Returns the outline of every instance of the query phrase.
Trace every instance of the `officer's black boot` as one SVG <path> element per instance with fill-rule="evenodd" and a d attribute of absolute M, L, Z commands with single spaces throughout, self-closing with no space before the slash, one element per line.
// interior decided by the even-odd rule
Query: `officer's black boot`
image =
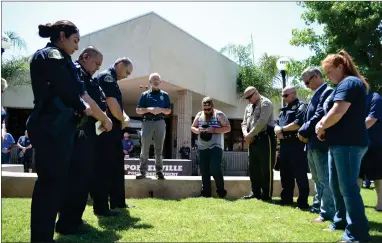
<path fill-rule="evenodd" d="M 225 198 L 227 194 L 227 191 L 225 190 L 221 190 L 223 191 L 217 191 L 218 197 L 221 198 Z"/>

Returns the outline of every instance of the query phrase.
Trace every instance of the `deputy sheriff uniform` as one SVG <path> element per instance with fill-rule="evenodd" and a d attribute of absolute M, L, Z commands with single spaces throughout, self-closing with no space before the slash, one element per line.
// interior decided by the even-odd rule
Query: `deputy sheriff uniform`
<path fill-rule="evenodd" d="M 166 132 L 166 124 L 164 120 L 164 114 L 162 113 L 155 115 L 151 113 L 145 113 L 143 116 L 141 144 L 140 165 L 140 172 L 142 173 L 135 178 L 140 179 L 145 178 L 148 168 L 148 161 L 150 145 L 154 140 L 154 150 L 155 156 L 156 174 L 159 179 L 165 179 L 162 172 L 163 168 L 162 154 L 163 148 Z M 168 93 L 162 90 L 156 90 L 150 89 L 142 93 L 136 108 L 141 108 L 156 107 L 166 109 L 171 109 L 170 103 L 170 99 Z"/>
<path fill-rule="evenodd" d="M 80 89 L 79 78 L 70 56 L 53 44 L 49 43 L 46 47 L 37 51 L 33 56 L 30 65 L 31 79 L 35 105 L 34 110 L 26 122 L 28 134 L 35 151 L 35 166 L 38 177 L 34 189 L 32 197 L 31 216 L 31 242 L 52 242 L 53 240 L 55 222 L 64 190 L 67 184 L 70 173 L 70 165 L 74 138 L 78 123 L 77 114 L 82 114 L 86 108 L 86 104 L 81 97 L 84 93 L 84 89 Z"/>
<path fill-rule="evenodd" d="M 100 136 L 100 145 L 99 150 L 104 152 L 97 157 L 101 160 L 98 164 L 103 164 L 103 173 L 107 173 L 108 182 L 109 182 L 107 189 L 110 197 L 110 209 L 121 208 L 126 208 L 127 206 L 125 201 L 124 160 L 124 155 L 121 141 L 122 137 L 121 122 L 111 114 L 110 109 L 108 109 L 107 114 L 111 119 L 113 123 L 112 131 L 102 133 Z M 111 97 L 116 99 L 123 113 L 122 93 L 117 82 L 117 76 L 115 68 L 113 66 L 108 69 L 99 73 L 97 79 L 106 97 Z M 103 214 L 104 212 L 108 211 L 107 195 L 103 194 L 94 206 L 95 213 Z M 100 176 L 101 171 L 99 171 L 98 176 Z"/>
<path fill-rule="evenodd" d="M 256 104 L 250 104 L 246 107 L 242 124 L 241 125 L 243 134 L 248 133 L 248 136 L 252 137 L 248 150 L 249 174 L 251 182 L 252 190 L 249 195 L 244 197 L 244 199 L 256 198 L 261 199 L 266 201 L 271 199 L 273 191 L 273 168 L 275 160 L 275 148 L 276 144 L 273 131 L 274 122 L 272 102 L 267 97 L 260 96 L 260 101 Z"/>
<path fill-rule="evenodd" d="M 97 153 L 104 152 L 96 147 L 98 138 L 95 131 L 95 127 L 96 119 L 92 117 L 87 117 L 78 128 L 76 133 L 72 158 L 71 167 L 72 172 L 69 181 L 63 203 L 60 209 L 59 219 L 56 226 L 56 231 L 63 234 L 71 234 L 76 233 L 83 222 L 81 218 L 86 207 L 87 200 L 90 189 L 91 180 L 94 175 L 93 171 L 95 167 L 95 162 L 97 157 Z M 78 61 L 75 65 L 81 81 L 82 81 L 89 96 L 95 101 L 102 111 L 107 111 L 106 107 L 105 96 L 97 81 L 84 69 Z M 105 186 L 107 182 L 100 172 L 100 176 L 94 180 L 96 190 Z M 104 171 L 105 168 L 96 167 L 98 171 Z"/>
<path fill-rule="evenodd" d="M 282 132 L 284 139 L 280 139 L 280 173 L 282 189 L 281 196 L 281 200 L 280 204 L 287 205 L 291 205 L 293 202 L 293 197 L 295 184 L 295 180 L 299 189 L 299 196 L 297 202 L 299 208 L 304 209 L 308 209 L 309 207 L 308 201 L 309 191 L 309 184 L 307 174 L 309 171 L 307 159 L 307 155 L 305 149 L 305 144 L 298 139 L 297 131 L 288 132 Z M 302 126 L 304 122 L 304 117 L 307 105 L 296 99 L 295 100 L 283 108 L 282 108 L 276 124 L 282 127 L 294 123 Z"/>

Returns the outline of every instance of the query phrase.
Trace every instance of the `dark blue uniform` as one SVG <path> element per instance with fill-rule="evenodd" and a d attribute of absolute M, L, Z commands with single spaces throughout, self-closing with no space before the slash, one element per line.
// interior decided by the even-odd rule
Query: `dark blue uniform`
<path fill-rule="evenodd" d="M 309 170 L 308 165 L 306 151 L 304 150 L 305 144 L 298 139 L 296 130 L 292 132 L 283 132 L 284 139 L 280 139 L 280 150 L 279 154 L 280 158 L 280 173 L 282 189 L 281 196 L 282 202 L 286 204 L 292 204 L 295 184 L 295 179 L 299 189 L 299 196 L 297 202 L 299 208 L 308 208 L 309 184 L 307 174 Z M 282 109 L 276 124 L 282 127 L 292 123 L 303 125 L 306 108 L 305 104 L 296 99 L 296 100 Z"/>
<path fill-rule="evenodd" d="M 32 169 L 32 164 L 33 148 L 29 148 L 31 149 L 27 149 L 23 155 L 20 160 L 24 165 L 24 171 L 27 172 L 28 172 L 28 169 Z M 21 136 L 18 141 L 19 144 L 24 147 L 28 147 L 31 143 L 29 138 L 25 136 Z"/>
<path fill-rule="evenodd" d="M 122 137 L 121 122 L 111 114 L 110 110 L 108 110 L 107 114 L 111 119 L 113 123 L 113 127 L 111 131 L 102 133 L 100 136 L 100 150 L 102 153 L 99 157 L 100 172 L 96 174 L 96 181 L 102 173 L 107 173 L 108 186 L 107 191 L 110 197 L 110 209 L 119 208 L 126 208 L 124 182 L 124 155 L 121 141 Z M 106 97 L 114 97 L 117 101 L 123 113 L 122 94 L 118 86 L 116 72 L 114 67 L 110 67 L 110 68 L 100 73 L 97 78 L 100 86 L 104 92 Z M 99 191 L 97 187 L 97 195 L 94 199 L 94 211 L 101 214 L 108 210 L 109 210 L 108 200 L 107 194 Z"/>
<path fill-rule="evenodd" d="M 360 178 L 364 178 L 365 175 L 369 180 L 382 180 L 382 96 L 375 92 L 371 92 L 366 96 L 368 108 L 368 117 L 377 119 L 373 126 L 368 129 L 368 132 L 370 143 L 368 150 L 364 156 L 362 162 L 360 172 Z"/>
<path fill-rule="evenodd" d="M 74 144 L 71 167 L 72 172 L 66 190 L 64 201 L 60 209 L 60 216 L 56 226 L 56 231 L 63 233 L 75 233 L 78 228 L 82 223 L 82 215 L 86 207 L 87 200 L 92 178 L 96 156 L 98 156 L 97 151 L 99 151 L 96 146 L 97 138 L 95 128 L 96 119 L 92 117 L 85 117 L 87 118 L 79 128 L 77 129 Z M 102 111 L 106 112 L 106 105 L 104 93 L 98 84 L 97 80 L 92 79 L 91 75 L 77 62 L 75 62 L 76 68 L 81 80 L 82 81 L 89 96 L 95 101 Z M 105 186 L 106 180 L 104 179 L 100 185 L 99 186 Z"/>
<path fill-rule="evenodd" d="M 34 97 L 35 108 L 27 122 L 27 128 L 28 134 L 35 151 L 35 165 L 38 178 L 35 184 L 32 198 L 31 215 L 31 242 L 52 242 L 53 238 L 55 222 L 64 190 L 63 190 L 67 184 L 70 168 L 70 160 L 72 152 L 74 138 L 78 122 L 76 114 L 81 114 L 86 109 L 85 102 L 80 98 L 84 91 L 80 89 L 79 78 L 70 56 L 52 44 L 48 43 L 46 47 L 36 52 L 33 56 L 30 65 L 31 80 Z"/>

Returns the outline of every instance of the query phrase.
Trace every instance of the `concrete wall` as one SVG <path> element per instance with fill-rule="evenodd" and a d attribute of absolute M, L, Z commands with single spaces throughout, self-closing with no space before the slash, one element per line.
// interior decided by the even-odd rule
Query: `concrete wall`
<path fill-rule="evenodd" d="M 26 108 L 31 109 L 34 107 L 33 102 L 34 98 L 32 88 L 31 86 L 18 86 L 14 87 L 8 87 L 4 92 L 2 96 L 2 104 L 4 107 L 17 108 Z"/>
<path fill-rule="evenodd" d="M 191 197 L 196 197 L 200 195 L 201 185 L 201 176 L 167 176 L 165 180 L 157 180 L 150 176 L 148 179 L 136 180 L 134 176 L 125 176 L 125 192 L 126 198 L 147 198 L 152 195 L 155 197 L 171 199 L 177 199 Z M 3 171 L 1 179 L 2 198 L 7 198 L 20 197 L 27 198 L 31 198 L 33 191 L 35 182 L 37 178 L 37 173 L 21 173 L 7 172 Z M 233 177 L 225 176 L 225 189 L 228 191 L 227 198 L 236 199 L 248 194 L 251 188 L 249 177 Z M 274 184 L 273 197 L 279 197 L 282 190 L 278 171 L 274 173 Z M 314 196 L 314 183 L 311 178 L 309 173 L 310 195 Z M 215 197 L 216 195 L 216 190 L 215 183 L 212 181 L 212 192 Z M 294 196 L 298 196 L 298 190 L 297 185 L 295 187 Z"/>

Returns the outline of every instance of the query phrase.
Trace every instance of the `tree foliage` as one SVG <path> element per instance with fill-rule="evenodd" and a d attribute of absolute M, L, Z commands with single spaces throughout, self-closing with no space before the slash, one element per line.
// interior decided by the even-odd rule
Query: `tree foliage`
<path fill-rule="evenodd" d="M 23 85 L 31 85 L 30 72 L 29 57 L 11 57 L 11 58 L 3 62 L 2 65 L 1 74 L 2 78 L 6 79 L 9 86 L 11 87 Z"/>
<path fill-rule="evenodd" d="M 275 69 L 272 66 L 274 57 L 270 57 L 265 53 L 260 60 L 259 64 L 255 65 L 251 57 L 252 55 L 252 49 L 251 44 L 245 45 L 237 45 L 229 44 L 221 49 L 221 53 L 225 54 L 239 65 L 240 68 L 238 76 L 236 81 L 237 85 L 237 92 L 239 96 L 242 94 L 245 89 L 249 86 L 253 86 L 257 88 L 260 93 L 266 96 L 270 96 L 274 95 L 277 91 L 273 87 L 273 79 L 276 75 Z"/>
<path fill-rule="evenodd" d="M 299 2 L 298 4 L 307 10 L 301 16 L 308 28 L 300 30 L 294 29 L 291 31 L 293 36 L 290 43 L 296 46 L 306 46 L 315 53 L 314 55 L 305 60 L 293 63 L 290 67 L 289 73 L 298 77 L 304 68 L 311 66 L 319 66 L 322 60 L 330 53 L 337 53 L 339 50 L 344 49 L 349 52 L 361 72 L 368 80 L 373 89 L 382 92 L 382 2 L 373 1 L 363 2 L 341 2 L 333 1 L 317 2 L 309 1 L 307 2 Z M 322 34 L 315 33 L 311 26 L 314 23 L 324 26 Z"/>
<path fill-rule="evenodd" d="M 239 98 L 247 86 L 255 86 L 261 94 L 281 104 L 281 96 L 280 98 L 281 88 L 276 87 L 282 87 L 282 78 L 280 72 L 278 71 L 276 63 L 280 56 L 269 55 L 266 53 L 262 54 L 257 63 L 254 63 L 251 57 L 252 55 L 252 49 L 250 44 L 245 46 L 243 45 L 237 45 L 229 44 L 221 49 L 221 53 L 225 54 L 239 65 L 240 69 L 237 79 L 237 91 Z M 307 100 L 311 92 L 302 87 L 300 83 L 295 83 L 297 90 L 298 96 L 304 100 Z"/>
<path fill-rule="evenodd" d="M 27 50 L 27 46 L 25 40 L 16 33 L 17 32 L 11 31 L 5 31 L 5 33 L 9 38 L 11 41 L 12 45 L 14 49 L 25 50 Z"/>

